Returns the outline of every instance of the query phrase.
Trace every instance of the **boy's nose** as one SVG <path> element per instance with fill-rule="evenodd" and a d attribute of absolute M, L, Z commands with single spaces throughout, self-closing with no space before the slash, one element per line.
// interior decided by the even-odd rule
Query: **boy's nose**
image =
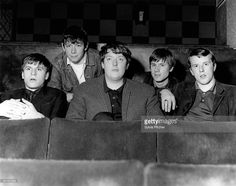
<path fill-rule="evenodd" d="M 116 66 L 117 66 L 118 62 L 117 63 L 117 59 L 114 59 L 113 61 L 113 65 Z"/>
<path fill-rule="evenodd" d="M 72 46 L 71 51 L 71 53 L 74 53 L 72 54 L 76 53 L 76 47 L 74 46 Z"/>
<path fill-rule="evenodd" d="M 160 71 L 160 67 L 158 66 L 157 66 L 154 68 L 156 69 L 154 70 L 159 72 Z"/>
<path fill-rule="evenodd" d="M 31 73 L 32 75 L 36 75 L 37 74 L 36 70 L 32 70 Z"/>
<path fill-rule="evenodd" d="M 204 69 L 203 65 L 200 65 L 199 67 L 199 71 L 202 72 L 204 71 Z"/>

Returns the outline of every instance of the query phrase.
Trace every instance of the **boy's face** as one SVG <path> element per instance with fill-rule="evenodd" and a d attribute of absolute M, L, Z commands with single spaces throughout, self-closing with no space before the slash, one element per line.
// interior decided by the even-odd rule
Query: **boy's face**
<path fill-rule="evenodd" d="M 87 46 L 84 45 L 84 42 L 77 40 L 77 41 L 72 43 L 70 40 L 68 40 L 63 44 L 62 45 L 63 51 L 64 51 L 71 62 L 75 64 L 78 64 L 84 56 L 85 53 L 87 49 Z"/>
<path fill-rule="evenodd" d="M 151 61 L 150 65 L 151 73 L 151 74 L 153 78 L 156 82 L 161 82 L 165 80 L 169 77 L 169 73 L 173 70 L 173 67 L 170 68 L 170 65 L 167 63 L 169 62 L 163 61 L 163 59 L 158 60 L 160 61 Z"/>
<path fill-rule="evenodd" d="M 206 85 L 210 83 L 214 78 L 214 72 L 216 68 L 216 64 L 213 64 L 212 60 L 211 59 L 211 54 L 210 54 L 206 56 L 199 56 L 201 57 L 195 56 L 193 56 L 189 58 L 190 64 L 191 64 L 190 71 L 191 73 L 195 78 L 197 82 L 198 83 L 202 85 Z"/>
<path fill-rule="evenodd" d="M 35 63 L 31 63 L 33 64 L 26 63 L 23 69 L 22 74 L 22 79 L 24 79 L 24 81 L 26 89 L 28 89 L 32 91 L 34 91 L 40 88 L 44 85 L 45 80 L 47 80 L 49 76 L 49 71 L 48 73 L 46 68 L 43 64 Z"/>
<path fill-rule="evenodd" d="M 113 53 L 109 48 L 107 52 L 105 55 L 104 61 L 102 63 L 102 67 L 104 70 L 106 79 L 113 81 L 118 81 L 122 79 L 123 79 L 124 74 L 126 70 L 128 67 L 127 60 L 123 54 L 117 54 Z"/>

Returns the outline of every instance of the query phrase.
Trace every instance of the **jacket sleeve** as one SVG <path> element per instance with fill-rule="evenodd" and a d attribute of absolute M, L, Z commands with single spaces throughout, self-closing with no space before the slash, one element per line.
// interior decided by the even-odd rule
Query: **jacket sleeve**
<path fill-rule="evenodd" d="M 149 97 L 148 95 L 146 106 L 147 110 L 146 113 L 147 111 L 147 115 L 154 116 L 163 116 L 163 114 L 160 108 L 160 101 L 159 103 L 158 98 L 155 92 L 155 90 L 153 87 L 150 91 L 149 95 L 148 93 Z"/>
<path fill-rule="evenodd" d="M 59 95 L 57 96 L 55 101 L 54 103 L 53 110 L 52 110 L 50 118 L 58 117 L 65 118 L 68 108 L 68 103 L 66 99 L 66 94 L 64 92 L 60 91 Z"/>
<path fill-rule="evenodd" d="M 74 94 L 73 98 L 70 103 L 68 111 L 66 115 L 66 118 L 69 119 L 78 119 L 82 120 L 86 119 L 86 104 L 85 99 L 83 95 L 83 89 L 82 91 L 81 86 L 76 86 L 73 92 Z"/>
<path fill-rule="evenodd" d="M 50 80 L 48 83 L 48 86 L 54 88 L 58 88 L 56 89 L 62 90 L 62 84 L 60 72 L 55 66 L 53 66 L 51 75 Z"/>

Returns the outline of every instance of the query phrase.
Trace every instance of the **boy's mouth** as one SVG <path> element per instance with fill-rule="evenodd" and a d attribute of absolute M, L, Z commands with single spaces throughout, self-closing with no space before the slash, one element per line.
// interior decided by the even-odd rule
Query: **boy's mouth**
<path fill-rule="evenodd" d="M 205 78 L 206 76 L 207 75 L 203 74 L 199 76 L 202 78 Z"/>

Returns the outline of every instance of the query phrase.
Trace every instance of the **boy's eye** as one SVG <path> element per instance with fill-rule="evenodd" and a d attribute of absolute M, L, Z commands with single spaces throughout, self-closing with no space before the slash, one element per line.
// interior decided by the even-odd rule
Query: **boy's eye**
<path fill-rule="evenodd" d="M 120 57 L 119 56 L 118 61 L 123 62 L 125 60 L 124 57 Z"/>
<path fill-rule="evenodd" d="M 160 63 L 160 66 L 163 66 L 161 67 L 165 66 L 165 63 Z"/>
<path fill-rule="evenodd" d="M 83 45 L 80 43 L 75 43 L 75 46 L 80 47 Z"/>
<path fill-rule="evenodd" d="M 151 66 L 154 67 L 156 66 L 156 63 L 151 63 Z"/>
<path fill-rule="evenodd" d="M 109 61 L 113 58 L 110 57 L 106 57 L 106 60 Z"/>
<path fill-rule="evenodd" d="M 193 64 L 192 67 L 195 68 L 199 65 L 196 64 Z"/>
<path fill-rule="evenodd" d="M 209 62 L 205 62 L 204 65 L 207 66 L 211 63 Z"/>
<path fill-rule="evenodd" d="M 32 69 L 29 67 L 25 67 L 25 71 L 26 69 L 27 71 Z"/>
<path fill-rule="evenodd" d="M 72 44 L 70 43 L 66 43 L 65 46 L 66 47 L 68 48 L 72 46 Z"/>

